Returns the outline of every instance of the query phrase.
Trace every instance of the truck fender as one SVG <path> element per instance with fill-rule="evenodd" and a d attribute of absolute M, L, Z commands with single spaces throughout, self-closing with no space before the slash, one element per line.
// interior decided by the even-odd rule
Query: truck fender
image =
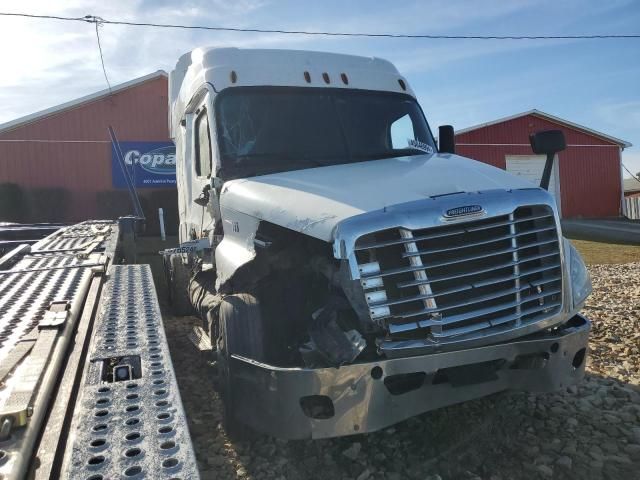
<path fill-rule="evenodd" d="M 260 221 L 259 219 L 223 206 L 221 210 L 223 223 L 224 238 L 218 245 L 215 251 L 215 257 L 217 278 L 216 283 L 216 290 L 220 292 L 220 287 L 231 278 L 238 268 L 254 259 L 256 255 L 254 242 Z"/>

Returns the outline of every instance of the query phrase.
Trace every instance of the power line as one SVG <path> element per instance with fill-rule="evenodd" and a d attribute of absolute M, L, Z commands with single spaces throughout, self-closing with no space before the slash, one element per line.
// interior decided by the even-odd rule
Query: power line
<path fill-rule="evenodd" d="M 100 38 L 99 33 L 99 27 L 101 27 L 104 22 L 100 17 L 93 17 L 97 20 L 94 22 L 95 26 L 95 30 L 97 41 L 103 73 L 109 90 L 109 93 L 112 94 L 112 90 L 105 66 L 103 54 L 101 46 Z"/>
<path fill-rule="evenodd" d="M 640 39 L 640 34 L 593 34 L 571 35 L 446 35 L 379 33 L 314 31 L 252 28 L 171 24 L 127 21 L 117 20 L 107 20 L 91 15 L 83 17 L 68 17 L 49 15 L 40 15 L 20 13 L 0 13 L 0 16 L 7 16 L 65 21 L 88 22 L 88 23 L 131 26 L 195 30 L 223 31 L 230 32 L 259 33 L 287 34 L 315 36 L 361 37 L 378 38 L 431 39 L 466 40 L 576 40 L 599 39 Z"/>
<path fill-rule="evenodd" d="M 112 143 L 108 140 L 69 140 L 47 139 L 0 139 L 0 143 L 68 143 L 72 144 L 97 143 Z"/>

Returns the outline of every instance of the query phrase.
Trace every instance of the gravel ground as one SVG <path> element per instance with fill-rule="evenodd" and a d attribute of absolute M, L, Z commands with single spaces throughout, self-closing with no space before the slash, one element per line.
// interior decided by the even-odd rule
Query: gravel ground
<path fill-rule="evenodd" d="M 584 313 L 594 321 L 585 381 L 579 386 L 554 394 L 505 393 L 428 413 L 379 432 L 329 440 L 288 442 L 261 436 L 250 442 L 231 442 L 220 425 L 221 403 L 213 390 L 210 367 L 196 353 L 186 336 L 195 319 L 165 317 L 165 325 L 201 473 L 203 479 L 370 479 L 480 479 L 501 480 L 521 478 L 640 479 L 640 262 L 621 265 L 596 265 L 590 267 L 594 289 Z"/>

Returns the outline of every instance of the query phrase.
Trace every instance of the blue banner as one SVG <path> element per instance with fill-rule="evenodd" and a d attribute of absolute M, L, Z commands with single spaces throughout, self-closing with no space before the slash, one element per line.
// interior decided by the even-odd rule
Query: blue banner
<path fill-rule="evenodd" d="M 175 155 L 175 145 L 171 142 L 119 142 L 124 158 L 124 162 L 136 188 L 176 187 Z M 112 144 L 112 185 L 117 188 L 127 188 L 127 184 L 116 154 L 115 148 Z"/>

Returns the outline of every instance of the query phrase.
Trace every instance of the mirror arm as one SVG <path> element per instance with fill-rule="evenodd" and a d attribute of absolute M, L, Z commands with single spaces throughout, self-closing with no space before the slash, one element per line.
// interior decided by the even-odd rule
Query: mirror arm
<path fill-rule="evenodd" d="M 530 143 L 532 149 L 535 154 L 546 154 L 546 159 L 543 174 L 540 183 L 540 188 L 548 190 L 555 155 L 566 148 L 566 142 L 564 134 L 561 130 L 548 130 L 532 133 L 529 136 Z"/>
<path fill-rule="evenodd" d="M 546 190 L 548 190 L 555 154 L 555 152 L 551 153 L 547 153 L 546 160 L 544 168 L 542 177 L 540 183 L 540 187 Z"/>

